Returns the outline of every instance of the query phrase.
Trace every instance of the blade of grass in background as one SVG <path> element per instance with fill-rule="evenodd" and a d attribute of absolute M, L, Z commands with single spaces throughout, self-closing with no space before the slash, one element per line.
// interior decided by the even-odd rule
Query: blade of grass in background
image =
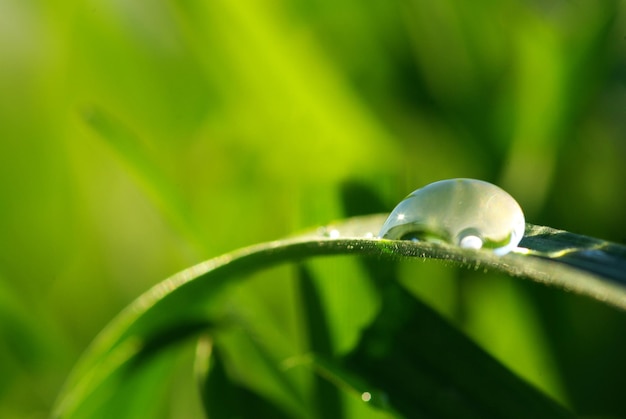
<path fill-rule="evenodd" d="M 202 251 L 205 247 L 199 240 L 193 218 L 184 200 L 180 195 L 179 190 L 164 173 L 155 160 L 154 152 L 150 152 L 147 144 L 143 141 L 120 121 L 106 111 L 95 106 L 91 106 L 88 110 L 83 112 L 84 119 L 99 135 L 106 142 L 122 157 L 151 197 L 179 233 L 183 235 L 187 242 L 195 244 L 195 251 Z"/>
<path fill-rule="evenodd" d="M 333 350 L 332 337 L 329 328 L 328 314 L 324 307 L 324 303 L 311 273 L 303 266 L 298 266 L 298 281 L 300 288 L 300 299 L 304 311 L 305 327 L 308 339 L 308 347 L 311 352 L 322 357 L 329 358 L 333 356 Z M 312 405 L 315 410 L 315 416 L 320 418 L 329 417 L 339 418 L 344 416 L 343 412 L 344 408 L 338 389 L 320 376 L 316 374 L 312 386 Z"/>
<path fill-rule="evenodd" d="M 258 392 L 234 381 L 229 375 L 219 349 L 211 342 L 210 338 L 200 339 L 198 350 L 196 374 L 205 411 L 208 417 L 214 418 L 239 417 L 243 419 L 262 418 L 275 418 L 279 419 L 293 417 L 280 406 Z"/>
<path fill-rule="evenodd" d="M 371 326 L 364 331 L 359 345 L 346 357 L 345 362 L 352 371 L 384 390 L 390 404 L 407 418 L 418 412 L 427 417 L 450 418 L 483 418 L 574 417 L 566 410 L 549 400 L 492 359 L 433 310 L 416 299 L 400 286 L 395 279 L 394 265 L 388 263 L 386 272 L 370 271 L 380 290 L 383 302 L 382 310 Z"/>

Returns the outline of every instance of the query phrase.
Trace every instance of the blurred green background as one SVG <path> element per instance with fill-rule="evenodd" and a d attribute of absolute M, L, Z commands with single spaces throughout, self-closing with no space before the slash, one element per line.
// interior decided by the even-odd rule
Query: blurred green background
<path fill-rule="evenodd" d="M 519 200 L 529 222 L 626 243 L 626 8 L 623 1 L 462 0 L 340 0 L 246 0 L 101 0 L 67 1 L 0 0 L 0 418 L 45 418 L 60 387 L 80 353 L 115 314 L 152 285 L 182 268 L 242 246 L 270 240 L 344 216 L 340 195 L 345 185 L 359 185 L 380 197 L 390 211 L 406 194 L 428 182 L 454 177 L 474 177 L 497 183 Z M 481 273 L 466 273 L 429 264 L 417 268 L 407 265 L 406 284 L 515 370 L 580 413 L 626 417 L 621 391 L 626 385 L 626 317 L 612 309 L 564 293 Z M 237 297 L 259 312 L 273 313 L 289 299 L 290 290 L 254 280 Z M 332 315 L 355 334 L 359 323 L 341 310 L 341 299 L 355 291 L 347 286 L 328 290 Z"/>

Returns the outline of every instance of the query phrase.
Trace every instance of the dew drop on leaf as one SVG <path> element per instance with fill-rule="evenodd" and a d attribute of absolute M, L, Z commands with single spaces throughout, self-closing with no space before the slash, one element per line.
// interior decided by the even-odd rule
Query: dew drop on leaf
<path fill-rule="evenodd" d="M 493 184 L 479 180 L 462 178 L 438 181 L 416 190 L 398 204 L 382 226 L 379 237 L 386 239 L 427 241 L 453 244 L 464 248 L 479 249 L 488 249 L 499 255 L 504 255 L 517 246 L 523 237 L 525 228 L 525 219 L 521 207 L 508 193 Z"/>

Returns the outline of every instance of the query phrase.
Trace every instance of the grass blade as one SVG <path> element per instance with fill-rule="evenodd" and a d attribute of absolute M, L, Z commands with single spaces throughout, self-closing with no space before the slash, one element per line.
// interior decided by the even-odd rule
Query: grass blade
<path fill-rule="evenodd" d="M 202 339 L 199 343 L 199 350 L 197 362 L 207 365 L 198 369 L 197 376 L 199 383 L 201 396 L 205 411 L 210 418 L 226 418 L 230 417 L 245 418 L 288 418 L 289 416 L 273 403 L 255 392 L 233 381 L 229 376 L 221 353 L 210 339 Z"/>
<path fill-rule="evenodd" d="M 305 312 L 306 330 L 308 331 L 309 347 L 312 352 L 323 357 L 331 357 L 333 350 L 326 312 L 323 307 L 323 303 L 311 273 L 301 264 L 298 268 L 298 276 L 300 287 L 300 299 Z M 314 407 L 318 418 L 343 418 L 343 410 L 342 401 L 338 389 L 317 374 L 314 379 L 312 395 Z"/>
<path fill-rule="evenodd" d="M 203 262 L 164 281 L 148 291 L 118 316 L 99 336 L 76 367 L 59 399 L 55 417 L 72 417 L 77 408 L 88 400 L 107 378 L 128 366 L 127 360 L 146 352 L 141 349 L 151 346 L 155 336 L 160 336 L 163 332 L 185 324 L 204 324 L 211 321 L 210 308 L 217 303 L 220 292 L 229 285 L 241 280 L 243 274 L 281 263 L 324 255 L 348 254 L 394 260 L 400 258 L 436 258 L 469 267 L 479 266 L 569 289 L 621 308 L 626 308 L 626 291 L 623 285 L 625 274 L 618 268 L 623 261 L 624 247 L 599 240 L 570 235 L 554 229 L 528 225 L 527 236 L 521 244 L 528 249 L 499 257 L 488 252 L 464 249 L 453 246 L 419 242 L 381 240 L 369 237 L 378 230 L 385 217 L 384 215 L 351 218 L 325 228 L 320 234 L 318 230 L 289 239 L 252 246 Z M 617 267 L 596 272 L 598 261 L 609 260 L 605 265 Z M 195 335 L 189 332 L 187 338 Z"/>

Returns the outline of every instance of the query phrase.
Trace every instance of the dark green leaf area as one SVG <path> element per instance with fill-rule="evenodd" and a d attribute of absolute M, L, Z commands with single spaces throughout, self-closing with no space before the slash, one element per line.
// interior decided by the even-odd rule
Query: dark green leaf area
<path fill-rule="evenodd" d="M 333 352 L 332 340 L 329 328 L 327 316 L 321 296 L 310 272 L 304 265 L 299 265 L 297 270 L 299 283 L 300 297 L 304 313 L 305 329 L 308 333 L 309 347 L 312 352 L 324 357 L 331 357 Z M 313 380 L 312 398 L 316 416 L 320 418 L 343 417 L 344 410 L 339 389 L 326 379 L 319 375 L 315 375 Z"/>
<path fill-rule="evenodd" d="M 383 305 L 380 314 L 364 332 L 358 345 L 344 360 L 346 367 L 363 378 L 375 388 L 382 390 L 387 396 L 391 407 L 405 417 L 448 418 L 569 418 L 574 416 L 512 373 L 457 330 L 432 309 L 418 301 L 397 284 L 390 282 L 382 290 Z"/>
<path fill-rule="evenodd" d="M 133 357 L 129 363 L 127 372 L 131 374 L 145 363 L 164 350 L 174 346 L 199 335 L 203 332 L 215 327 L 214 322 L 203 319 L 190 319 L 186 321 L 182 321 L 178 324 L 163 327 L 163 329 L 153 333 L 145 339 L 137 353 Z"/>
<path fill-rule="evenodd" d="M 208 372 L 200 384 L 201 397 L 205 411 L 209 419 L 249 419 L 266 418 L 287 419 L 291 417 L 283 411 L 274 403 L 261 395 L 234 381 L 229 377 L 223 357 L 224 357 L 219 348 L 213 347 L 211 354 L 211 365 Z"/>
<path fill-rule="evenodd" d="M 358 180 L 353 179 L 342 182 L 340 190 L 341 202 L 346 217 L 351 217 L 360 216 L 378 213 L 383 213 L 390 210 L 380 197 L 378 193 L 372 189 L 369 185 Z"/>
<path fill-rule="evenodd" d="M 535 286 L 530 288 L 547 337 L 555 354 L 554 361 L 563 377 L 563 382 L 573 409 L 583 417 L 626 418 L 623 390 L 626 386 L 626 360 L 623 355 L 626 351 L 626 335 L 623 328 L 626 323 L 626 310 L 617 310 L 598 301 L 550 287 Z"/>
<path fill-rule="evenodd" d="M 550 229 L 539 226 L 529 226 L 529 230 L 520 245 L 535 251 L 537 256 L 568 265 L 612 280 L 626 286 L 626 246 L 590 237 L 578 235 L 565 231 Z"/>

